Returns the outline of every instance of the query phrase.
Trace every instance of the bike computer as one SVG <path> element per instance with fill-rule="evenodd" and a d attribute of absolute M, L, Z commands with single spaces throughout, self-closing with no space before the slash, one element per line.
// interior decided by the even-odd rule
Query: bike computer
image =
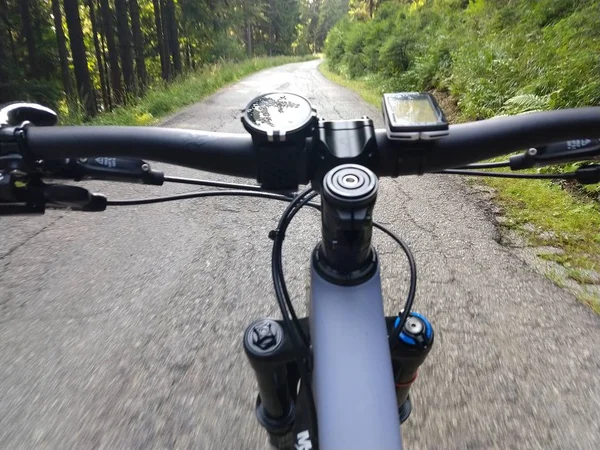
<path fill-rule="evenodd" d="M 383 97 L 383 114 L 389 140 L 431 140 L 440 138 L 449 134 L 449 126 L 444 114 L 434 97 L 430 93 L 406 92 L 402 93 L 386 93 Z"/>
<path fill-rule="evenodd" d="M 307 99 L 295 94 L 281 92 L 262 95 L 252 100 L 242 112 L 242 122 L 245 129 L 251 134 L 255 151 L 257 155 L 257 166 L 258 170 L 257 179 L 263 188 L 274 190 L 292 190 L 296 189 L 301 180 L 305 180 L 308 167 L 308 159 L 306 149 L 309 139 L 316 136 L 316 128 L 317 122 L 316 111 Z"/>
<path fill-rule="evenodd" d="M 303 139 L 311 133 L 316 123 L 316 112 L 312 107 L 308 100 L 298 95 L 289 93 L 270 93 L 254 98 L 243 111 L 242 121 L 244 126 L 254 139 L 259 141 L 278 142 Z"/>

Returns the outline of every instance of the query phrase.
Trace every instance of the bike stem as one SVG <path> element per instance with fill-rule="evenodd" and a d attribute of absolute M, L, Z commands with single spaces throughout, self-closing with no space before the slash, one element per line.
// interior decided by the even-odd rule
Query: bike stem
<path fill-rule="evenodd" d="M 324 178 L 322 188 L 322 240 L 313 253 L 313 264 L 317 272 L 325 279 L 335 285 L 354 286 L 362 283 L 372 277 L 378 266 L 377 255 L 372 246 L 373 215 L 378 189 L 378 180 L 373 172 L 362 166 L 351 164 L 346 164 L 333 169 Z"/>

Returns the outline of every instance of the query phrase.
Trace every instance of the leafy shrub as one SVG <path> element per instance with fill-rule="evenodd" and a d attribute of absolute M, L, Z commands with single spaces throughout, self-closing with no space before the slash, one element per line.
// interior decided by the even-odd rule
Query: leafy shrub
<path fill-rule="evenodd" d="M 600 0 L 470 0 L 432 0 L 413 2 L 388 0 L 380 6 L 373 19 L 361 20 L 351 14 L 336 25 L 328 35 L 325 50 L 330 69 L 354 77 L 362 77 L 382 88 L 400 90 L 446 90 L 456 97 L 462 113 L 469 119 L 484 118 L 528 106 L 517 102 L 536 101 L 536 108 L 549 109 L 600 104 L 600 28 L 598 24 Z"/>
<path fill-rule="evenodd" d="M 339 67 L 342 63 L 346 52 L 345 45 L 345 40 L 346 34 L 350 25 L 349 21 L 347 19 L 343 19 L 329 32 L 325 42 L 325 51 L 327 55 L 327 58 L 330 64 L 335 67 Z"/>
<path fill-rule="evenodd" d="M 213 63 L 226 60 L 231 61 L 241 61 L 247 57 L 246 53 L 237 36 L 231 36 L 228 32 L 224 31 L 225 32 L 218 33 L 215 37 L 207 57 L 208 62 Z"/>
<path fill-rule="evenodd" d="M 523 94 L 511 98 L 506 101 L 501 109 L 501 113 L 508 115 L 547 110 L 549 107 L 549 96 L 542 97 L 532 94 Z"/>

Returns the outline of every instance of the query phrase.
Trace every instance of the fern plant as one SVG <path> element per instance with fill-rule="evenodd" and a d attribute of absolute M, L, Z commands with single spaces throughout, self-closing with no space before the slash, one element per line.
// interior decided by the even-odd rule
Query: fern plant
<path fill-rule="evenodd" d="M 505 101 L 501 109 L 501 114 L 510 115 L 540 111 L 548 110 L 550 107 L 549 103 L 550 101 L 550 96 L 540 96 L 533 94 L 523 94 L 512 97 Z"/>

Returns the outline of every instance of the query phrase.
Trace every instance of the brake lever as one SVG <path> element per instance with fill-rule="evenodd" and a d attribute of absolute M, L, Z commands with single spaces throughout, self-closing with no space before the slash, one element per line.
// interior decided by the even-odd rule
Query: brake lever
<path fill-rule="evenodd" d="M 81 211 L 96 212 L 105 210 L 107 205 L 107 199 L 104 195 L 93 193 L 82 187 L 65 185 L 44 185 L 44 196 L 46 201 L 51 205 L 47 206 L 64 208 Z"/>
<path fill-rule="evenodd" d="M 100 194 L 91 193 L 85 188 L 67 185 L 45 184 L 38 177 L 0 171 L 0 215 L 44 214 L 46 207 L 59 208 L 65 208 L 82 211 L 105 211 L 107 204 L 107 198 Z"/>
<path fill-rule="evenodd" d="M 152 170 L 149 164 L 142 160 L 130 158 L 100 157 L 95 158 L 87 158 L 43 161 L 41 170 L 50 176 L 60 177 L 77 181 L 92 179 L 115 181 L 138 182 L 150 185 L 162 185 L 164 181 L 164 173 L 159 171 Z"/>
<path fill-rule="evenodd" d="M 0 215 L 15 215 L 38 214 L 43 214 L 45 210 L 45 202 L 42 193 L 34 181 L 30 186 L 26 180 L 25 175 L 15 171 L 9 172 L 0 170 Z"/>
<path fill-rule="evenodd" d="M 595 184 L 600 182 L 600 165 L 591 164 L 586 166 L 580 167 L 575 171 L 575 179 L 581 184 Z"/>

